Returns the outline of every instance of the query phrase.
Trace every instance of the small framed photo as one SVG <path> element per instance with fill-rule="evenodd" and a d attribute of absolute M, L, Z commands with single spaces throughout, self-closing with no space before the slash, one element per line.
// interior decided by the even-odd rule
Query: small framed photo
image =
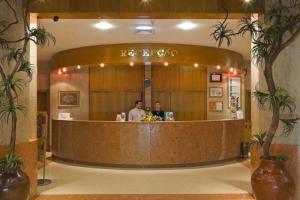
<path fill-rule="evenodd" d="M 59 102 L 58 106 L 61 107 L 79 107 L 80 105 L 80 91 L 59 91 L 58 94 L 58 102 Z"/>
<path fill-rule="evenodd" d="M 223 97 L 223 88 L 221 87 L 210 87 L 209 90 L 210 94 L 210 97 Z"/>
<path fill-rule="evenodd" d="M 219 83 L 223 81 L 222 73 L 218 73 L 214 72 L 215 73 L 210 73 L 210 82 L 212 82 Z"/>
<path fill-rule="evenodd" d="M 211 101 L 213 102 L 209 102 L 209 111 L 212 112 L 223 112 L 223 102 L 221 101 Z"/>

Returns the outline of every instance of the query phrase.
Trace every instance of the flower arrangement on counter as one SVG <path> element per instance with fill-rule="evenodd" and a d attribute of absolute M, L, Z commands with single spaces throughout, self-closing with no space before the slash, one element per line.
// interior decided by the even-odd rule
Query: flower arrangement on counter
<path fill-rule="evenodd" d="M 154 116 L 151 112 L 148 113 L 140 120 L 146 122 L 151 122 L 162 121 L 162 118 L 158 116 Z"/>

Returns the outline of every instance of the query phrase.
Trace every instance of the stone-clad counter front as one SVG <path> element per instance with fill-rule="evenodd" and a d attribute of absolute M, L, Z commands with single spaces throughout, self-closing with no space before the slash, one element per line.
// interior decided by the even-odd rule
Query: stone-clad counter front
<path fill-rule="evenodd" d="M 52 152 L 55 157 L 71 162 L 80 163 L 103 166 L 132 167 L 167 167 L 200 165 L 200 164 L 238 158 L 240 154 L 240 145 L 242 141 L 244 120 L 193 121 L 183 122 L 155 122 L 151 123 L 145 122 L 117 122 L 95 121 L 70 121 L 52 120 Z"/>

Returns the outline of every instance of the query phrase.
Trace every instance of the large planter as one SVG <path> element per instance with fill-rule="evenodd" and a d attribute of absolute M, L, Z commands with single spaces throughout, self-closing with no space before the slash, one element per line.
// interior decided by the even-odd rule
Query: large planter
<path fill-rule="evenodd" d="M 17 173 L 0 175 L 0 199 L 3 200 L 27 200 L 29 195 L 30 187 L 30 180 L 26 173 L 20 170 L 16 172 Z"/>
<path fill-rule="evenodd" d="M 255 196 L 257 200 L 294 200 L 295 190 L 295 185 L 291 177 L 285 169 L 282 161 L 268 160 L 262 159 L 259 167 L 253 172 L 251 179 L 252 188 Z"/>

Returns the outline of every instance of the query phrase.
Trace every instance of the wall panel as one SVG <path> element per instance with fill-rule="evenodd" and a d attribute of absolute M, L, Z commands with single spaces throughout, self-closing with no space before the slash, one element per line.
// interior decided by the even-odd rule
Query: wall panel
<path fill-rule="evenodd" d="M 144 76 L 144 67 L 140 66 L 128 67 L 130 66 L 108 66 L 104 68 L 96 67 L 91 67 L 90 72 L 90 120 L 102 120 L 113 121 L 116 119 L 116 115 L 122 112 L 128 113 L 130 109 L 134 107 L 134 102 L 139 99 L 142 99 L 143 84 Z"/>

